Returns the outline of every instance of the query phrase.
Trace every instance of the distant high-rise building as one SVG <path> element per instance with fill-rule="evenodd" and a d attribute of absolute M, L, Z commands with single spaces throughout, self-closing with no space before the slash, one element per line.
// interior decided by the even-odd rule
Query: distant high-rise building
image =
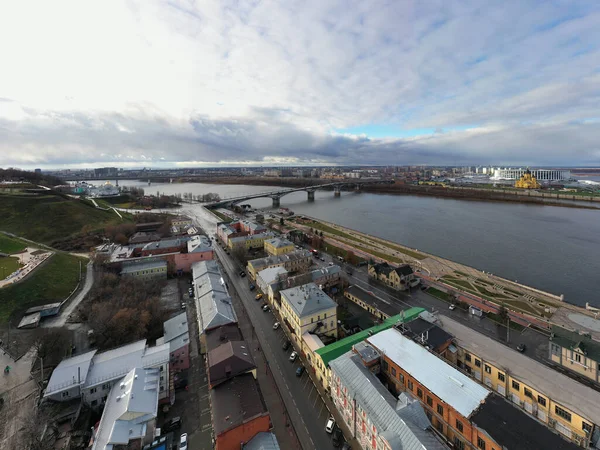
<path fill-rule="evenodd" d="M 36 168 L 35 171 L 36 174 L 41 174 L 41 170 L 40 168 Z"/>

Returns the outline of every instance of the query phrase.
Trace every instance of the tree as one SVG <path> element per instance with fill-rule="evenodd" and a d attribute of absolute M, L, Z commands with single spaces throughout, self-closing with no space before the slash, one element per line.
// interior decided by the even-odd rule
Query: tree
<path fill-rule="evenodd" d="M 245 246 L 235 246 L 231 251 L 232 256 L 241 263 L 245 265 L 247 263 L 248 259 L 248 254 L 247 250 Z"/>
<path fill-rule="evenodd" d="M 508 311 L 506 308 L 504 304 L 501 304 L 499 308 L 497 314 L 501 323 L 503 324 L 505 323 L 509 320 L 509 316 Z"/>
<path fill-rule="evenodd" d="M 284 219 L 282 216 L 280 219 L 280 225 L 283 226 L 284 224 Z"/>
<path fill-rule="evenodd" d="M 346 260 L 349 264 L 354 265 L 355 265 L 358 263 L 358 259 L 354 252 L 350 250 L 347 250 L 346 255 Z"/>
<path fill-rule="evenodd" d="M 44 366 L 58 364 L 67 353 L 71 344 L 71 332 L 65 328 L 61 328 L 45 329 L 41 328 L 36 330 L 36 339 L 33 345 L 37 352 L 37 354 L 44 362 Z"/>
<path fill-rule="evenodd" d="M 320 234 L 321 237 L 323 237 L 323 231 L 321 231 Z"/>
<path fill-rule="evenodd" d="M 313 236 L 311 242 L 311 244 L 313 248 L 318 250 L 322 248 L 323 244 L 323 242 L 321 238 L 317 236 Z"/>

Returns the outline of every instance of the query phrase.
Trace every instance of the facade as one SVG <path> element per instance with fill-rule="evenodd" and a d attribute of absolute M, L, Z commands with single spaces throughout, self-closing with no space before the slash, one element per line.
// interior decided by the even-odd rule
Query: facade
<path fill-rule="evenodd" d="M 405 264 L 398 267 L 394 267 L 385 262 L 381 263 L 375 264 L 369 264 L 368 271 L 369 276 L 382 282 L 388 286 L 398 290 L 406 290 L 415 285 L 418 284 L 418 279 L 416 278 L 412 269 L 409 265 Z"/>
<path fill-rule="evenodd" d="M 157 340 L 157 345 L 168 344 L 170 349 L 170 367 L 171 373 L 176 373 L 188 369 L 190 365 L 189 352 L 189 329 L 187 319 L 187 313 L 184 312 L 168 320 L 163 324 L 164 336 Z"/>
<path fill-rule="evenodd" d="M 304 351 L 303 346 L 302 335 L 307 332 L 315 334 L 321 337 L 326 336 L 333 338 L 337 338 L 337 304 L 312 282 L 305 285 L 284 290 L 280 292 L 281 296 L 281 305 L 280 312 L 283 322 L 288 329 L 296 345 Z"/>
<path fill-rule="evenodd" d="M 247 265 L 248 274 L 254 281 L 258 272 L 267 268 L 280 266 L 285 268 L 290 273 L 303 271 L 308 269 L 313 263 L 311 253 L 306 250 L 298 250 L 284 255 L 261 258 L 249 261 Z"/>
<path fill-rule="evenodd" d="M 147 279 L 148 278 L 154 278 L 167 279 L 167 264 L 166 260 L 154 259 L 147 261 L 133 262 L 125 263 L 121 271 L 121 275 Z"/>
<path fill-rule="evenodd" d="M 561 170 L 535 169 L 530 171 L 531 175 L 540 181 L 563 181 L 573 179 L 569 170 Z M 530 169 L 519 168 L 495 168 L 491 179 L 496 180 L 518 180 Z"/>
<path fill-rule="evenodd" d="M 60 402 L 69 401 L 75 398 L 81 398 L 84 403 L 95 410 L 105 404 L 112 386 L 130 371 L 137 368 L 149 369 L 154 368 L 159 369 L 159 402 L 170 402 L 169 352 L 169 345 L 165 344 L 153 347 L 146 347 L 146 339 L 101 353 L 93 350 L 84 354 L 65 359 L 54 369 L 44 393 L 44 398 Z"/>
<path fill-rule="evenodd" d="M 550 339 L 549 354 L 549 359 L 553 362 L 565 368 L 597 383 L 600 383 L 600 342 L 585 334 L 567 330 L 561 327 L 553 326 Z"/>
<path fill-rule="evenodd" d="M 264 248 L 267 254 L 271 256 L 277 256 L 285 254 L 294 251 L 294 244 L 286 239 L 276 238 L 264 240 Z"/>

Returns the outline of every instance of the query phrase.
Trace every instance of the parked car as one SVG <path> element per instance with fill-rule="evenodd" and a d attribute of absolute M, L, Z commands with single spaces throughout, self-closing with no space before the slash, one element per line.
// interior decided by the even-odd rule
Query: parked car
<path fill-rule="evenodd" d="M 252 291 L 255 289 L 255 285 L 254 284 L 250 284 L 249 288 L 251 292 Z"/>
<path fill-rule="evenodd" d="M 179 450 L 187 450 L 188 446 L 187 445 L 187 433 L 183 433 L 180 438 L 180 443 Z"/>
<path fill-rule="evenodd" d="M 285 352 L 286 349 L 287 351 L 290 346 L 291 345 L 289 340 L 287 340 L 282 344 L 282 348 Z"/>
<path fill-rule="evenodd" d="M 427 286 L 422 284 L 420 288 L 423 292 L 424 291 L 429 287 Z"/>
<path fill-rule="evenodd" d="M 519 344 L 516 348 L 519 352 L 523 353 L 525 352 L 527 347 L 526 346 L 526 345 L 522 343 L 523 344 Z"/>
<path fill-rule="evenodd" d="M 298 355 L 296 351 L 294 351 L 290 354 L 289 361 L 294 362 L 297 358 Z"/>
<path fill-rule="evenodd" d="M 277 330 L 280 326 L 280 323 L 279 322 L 275 322 L 273 326 L 273 330 Z"/>
<path fill-rule="evenodd" d="M 322 261 L 325 261 L 325 258 L 324 257 L 320 257 L 318 258 Z"/>
<path fill-rule="evenodd" d="M 195 292 L 191 291 L 187 294 L 189 294 L 189 298 L 193 298 L 194 297 L 194 293 Z"/>
<path fill-rule="evenodd" d="M 180 380 L 176 380 L 174 383 L 174 388 L 177 390 L 186 388 L 188 384 L 188 380 L 186 379 L 182 379 Z"/>
<path fill-rule="evenodd" d="M 263 311 L 266 312 L 270 312 L 270 308 L 269 305 L 264 305 L 262 308 Z"/>
<path fill-rule="evenodd" d="M 333 262 L 329 262 L 328 264 L 329 266 L 333 266 L 335 264 Z"/>
<path fill-rule="evenodd" d="M 456 306 L 455 304 L 450 304 L 449 306 L 449 310 L 455 310 Z"/>
<path fill-rule="evenodd" d="M 301 377 L 302 376 L 304 371 L 304 367 L 303 366 L 299 366 L 301 367 L 298 367 L 296 371 L 296 375 L 297 377 Z"/>
<path fill-rule="evenodd" d="M 260 293 L 255 296 L 255 300 L 259 300 L 263 298 L 263 294 L 261 293 Z"/>
<path fill-rule="evenodd" d="M 338 428 L 336 427 L 333 433 L 332 443 L 335 448 L 336 446 L 336 448 L 340 446 L 343 440 L 343 435 L 342 431 Z"/>
<path fill-rule="evenodd" d="M 335 427 L 335 421 L 333 417 L 331 416 L 330 416 L 327 421 L 325 429 L 327 433 L 332 433 Z"/>
<path fill-rule="evenodd" d="M 175 431 L 181 427 L 181 418 L 179 417 L 173 417 L 173 418 L 166 422 L 165 422 L 161 428 L 161 434 L 165 435 L 164 434 Z"/>
<path fill-rule="evenodd" d="M 186 309 L 186 303 L 181 302 L 183 303 L 181 303 L 181 308 L 184 309 Z"/>
<path fill-rule="evenodd" d="M 242 271 L 241 270 L 239 274 L 241 277 L 245 277 L 246 275 L 246 274 L 243 270 Z"/>

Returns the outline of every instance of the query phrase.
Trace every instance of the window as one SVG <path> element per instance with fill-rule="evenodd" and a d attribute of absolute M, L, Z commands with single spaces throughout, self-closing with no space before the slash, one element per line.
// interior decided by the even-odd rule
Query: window
<path fill-rule="evenodd" d="M 468 353 L 466 353 L 465 356 L 465 360 L 469 362 L 471 362 L 471 355 Z"/>
<path fill-rule="evenodd" d="M 442 406 L 438 404 L 437 406 L 437 410 L 438 414 L 442 415 L 443 416 L 444 411 Z"/>
<path fill-rule="evenodd" d="M 526 397 L 533 398 L 533 396 L 531 390 L 525 387 L 524 388 L 524 394 Z"/>
<path fill-rule="evenodd" d="M 520 391 L 520 384 L 514 380 L 512 380 L 512 388 L 518 391 Z"/>
<path fill-rule="evenodd" d="M 569 422 L 571 422 L 571 413 L 556 405 L 555 408 L 555 414 L 562 418 Z"/>
<path fill-rule="evenodd" d="M 545 407 L 546 405 L 546 399 L 543 397 L 538 395 L 537 400 L 539 404 Z"/>
<path fill-rule="evenodd" d="M 62 393 L 62 397 L 65 398 L 69 397 L 69 392 L 67 391 L 63 392 Z"/>
<path fill-rule="evenodd" d="M 486 444 L 484 440 L 480 437 L 478 437 L 477 441 L 477 445 L 479 449 L 485 450 L 486 448 Z"/>
<path fill-rule="evenodd" d="M 475 359 L 474 362 L 475 362 L 475 366 L 477 367 L 481 367 L 481 361 L 477 359 Z"/>
<path fill-rule="evenodd" d="M 399 375 L 400 382 L 403 384 L 404 384 L 404 376 L 401 372 Z"/>
<path fill-rule="evenodd" d="M 439 421 L 436 421 L 436 427 L 440 433 L 444 434 L 444 426 L 443 422 Z"/>
<path fill-rule="evenodd" d="M 462 441 L 457 437 L 455 435 L 454 440 L 454 448 L 456 448 L 458 450 L 463 450 L 465 449 L 465 445 L 463 441 Z"/>
<path fill-rule="evenodd" d="M 108 383 L 106 383 L 102 385 L 102 390 L 106 390 L 110 389 L 111 385 Z"/>
<path fill-rule="evenodd" d="M 97 388 L 95 387 L 90 389 L 90 394 L 93 394 L 97 392 Z"/>
<path fill-rule="evenodd" d="M 433 406 L 432 398 L 428 396 L 427 395 L 427 400 L 426 400 L 428 405 L 431 406 Z"/>
<path fill-rule="evenodd" d="M 588 435 L 591 434 L 592 430 L 592 425 L 587 423 L 583 421 L 582 422 L 582 430 L 586 432 Z"/>
<path fill-rule="evenodd" d="M 498 380 L 502 382 L 506 381 L 505 380 L 505 375 L 502 373 L 498 372 Z"/>
<path fill-rule="evenodd" d="M 393 366 L 391 369 L 392 376 L 395 377 L 396 377 L 396 370 Z"/>
<path fill-rule="evenodd" d="M 101 398 L 101 402 L 104 403 L 106 402 L 107 398 L 107 396 L 104 396 Z"/>
<path fill-rule="evenodd" d="M 575 354 L 575 358 L 576 362 L 579 362 L 580 364 L 581 360 L 581 355 L 577 354 Z"/>
<path fill-rule="evenodd" d="M 383 362 L 383 367 L 386 372 L 388 369 L 388 363 L 385 359 Z"/>
<path fill-rule="evenodd" d="M 408 380 L 407 385 L 408 385 L 408 389 L 412 391 L 414 387 L 412 380 Z"/>
<path fill-rule="evenodd" d="M 560 346 L 557 345 L 553 343 L 551 343 L 551 351 L 553 355 L 560 355 Z"/>
<path fill-rule="evenodd" d="M 419 398 L 423 398 L 423 393 L 421 389 L 419 388 L 417 388 L 417 395 Z"/>
<path fill-rule="evenodd" d="M 485 372 L 489 374 L 491 374 L 491 367 L 489 365 L 485 364 L 484 367 Z"/>
<path fill-rule="evenodd" d="M 456 420 L 456 429 L 460 432 L 462 433 L 463 431 L 463 426 L 462 422 L 461 422 L 458 420 Z"/>

